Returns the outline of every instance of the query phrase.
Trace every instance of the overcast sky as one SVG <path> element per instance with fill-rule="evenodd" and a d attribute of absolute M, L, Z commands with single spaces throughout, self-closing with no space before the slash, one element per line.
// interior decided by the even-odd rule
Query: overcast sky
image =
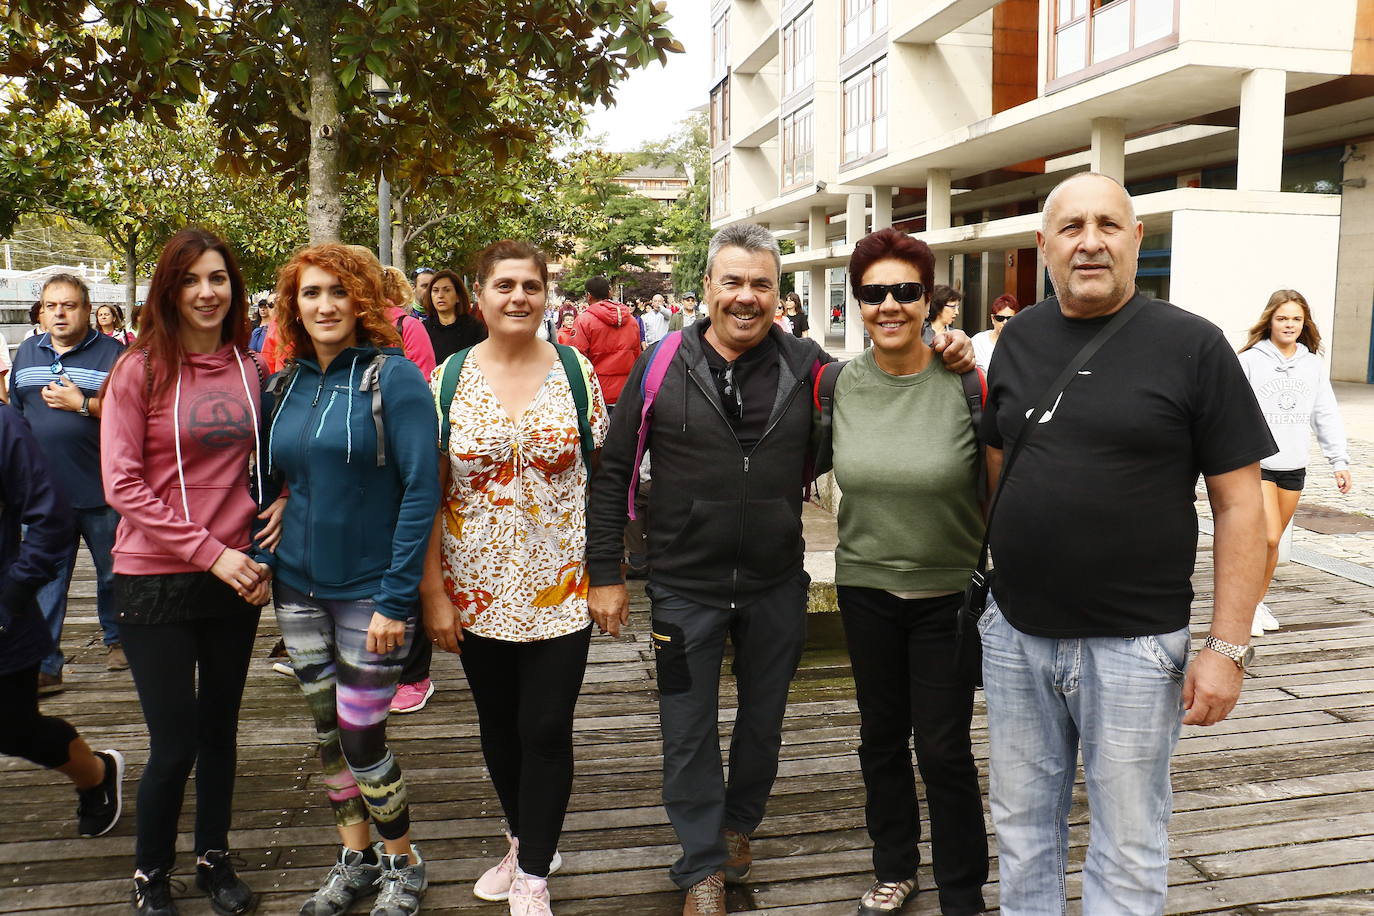
<path fill-rule="evenodd" d="M 628 151 L 637 148 L 642 142 L 666 138 L 691 109 L 707 102 L 709 95 L 710 34 L 708 21 L 710 0 L 668 0 L 668 11 L 673 17 L 667 26 L 686 49 L 684 54 L 670 54 L 667 65 L 653 64 L 646 70 L 637 70 L 617 88 L 617 104 L 610 108 L 596 108 L 590 115 L 590 135 L 606 134 L 606 149 L 614 151 Z"/>

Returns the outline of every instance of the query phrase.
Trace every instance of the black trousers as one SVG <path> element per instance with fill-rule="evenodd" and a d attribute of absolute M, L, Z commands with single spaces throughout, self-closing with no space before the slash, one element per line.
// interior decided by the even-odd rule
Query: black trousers
<path fill-rule="evenodd" d="M 960 913 L 981 911 L 981 889 L 988 876 L 988 850 L 982 800 L 970 737 L 974 687 L 959 671 L 955 648 L 955 623 L 961 595 L 905 600 L 879 589 L 839 586 L 836 590 L 852 663 L 861 722 L 860 763 L 866 790 L 866 821 L 874 845 L 873 864 L 878 881 L 901 881 L 913 877 L 919 864 L 920 815 L 912 763 L 912 739 L 929 809 L 934 874 L 944 912 Z"/>
<path fill-rule="evenodd" d="M 417 620 L 417 638 L 413 639 L 407 653 L 404 666 L 398 683 L 403 685 L 418 683 L 429 678 L 432 664 L 433 644 L 425 635 L 423 624 Z"/>
<path fill-rule="evenodd" d="M 47 768 L 54 769 L 69 763 L 69 747 L 79 734 L 69 723 L 59 718 L 44 716 L 39 712 L 37 690 L 39 665 L 36 661 L 30 668 L 0 675 L 0 755 L 20 757 Z"/>
<path fill-rule="evenodd" d="M 513 836 L 520 838 L 519 864 L 524 873 L 545 878 L 557 845 L 565 817 L 573 778 L 573 718 L 587 662 L 591 626 L 557 638 L 519 643 L 464 633 L 461 658 L 477 710 L 484 758 Z"/>
<path fill-rule="evenodd" d="M 237 729 L 240 705 L 261 609 L 240 602 L 242 608 L 232 615 L 177 622 L 120 625 L 120 635 L 129 663 L 150 737 L 150 755 L 138 788 L 136 866 L 145 871 L 174 864 L 178 820 L 188 777 L 194 766 L 196 773 L 195 853 L 216 849 L 227 850 L 236 767 Z"/>

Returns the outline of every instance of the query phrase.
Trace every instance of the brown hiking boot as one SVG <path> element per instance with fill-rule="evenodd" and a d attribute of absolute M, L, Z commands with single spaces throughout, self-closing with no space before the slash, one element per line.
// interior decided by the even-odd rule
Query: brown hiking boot
<path fill-rule="evenodd" d="M 752 866 L 752 855 L 749 836 L 726 828 L 722 832 L 726 842 L 727 857 L 723 865 L 723 874 L 725 882 L 732 885 L 745 883 Z"/>
<path fill-rule="evenodd" d="M 693 885 L 686 892 L 682 916 L 722 916 L 726 913 L 723 874 L 718 872 Z"/>

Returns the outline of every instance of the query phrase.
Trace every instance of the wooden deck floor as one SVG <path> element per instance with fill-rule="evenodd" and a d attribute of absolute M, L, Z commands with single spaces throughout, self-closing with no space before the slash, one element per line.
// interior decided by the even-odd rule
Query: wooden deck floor
<path fill-rule="evenodd" d="M 1285 630 L 1260 640 L 1258 665 L 1234 717 L 1214 729 L 1187 729 L 1175 759 L 1169 913 L 1374 915 L 1374 590 L 1304 567 L 1282 568 L 1271 603 Z M 566 866 L 551 884 L 559 916 L 612 912 L 628 916 L 665 916 L 679 912 L 680 901 L 665 873 L 677 850 L 660 805 L 656 708 L 642 597 L 628 639 L 595 639 L 577 723 L 578 775 L 562 846 Z M 128 673 L 105 673 L 93 617 L 93 584 L 86 570 L 75 585 L 67 639 L 69 689 L 45 702 L 47 712 L 68 717 L 96 747 L 118 746 L 130 761 L 126 816 L 111 835 L 91 840 L 75 839 L 74 796 L 62 780 L 23 761 L 0 759 L 0 803 L 7 815 L 0 836 L 0 913 L 122 913 L 132 866 L 133 793 L 147 753 L 146 737 Z M 780 779 L 756 842 L 754 882 L 730 894 L 730 910 L 813 916 L 849 915 L 871 878 L 856 757 L 857 717 L 843 654 L 822 622 L 790 705 Z M 259 913 L 292 914 L 326 869 L 337 841 L 321 789 L 304 708 L 293 682 L 271 672 L 262 657 L 275 638 L 274 620 L 267 614 L 245 696 L 233 846 L 248 860 L 247 879 L 265 895 Z M 426 711 L 392 720 L 392 744 L 409 779 L 416 836 L 431 864 L 425 912 L 504 914 L 505 905 L 480 902 L 469 893 L 472 880 L 502 851 L 498 807 L 482 768 L 475 717 L 456 659 L 436 658 L 437 694 Z M 1081 792 L 1073 816 L 1072 854 L 1080 864 L 1088 834 Z M 986 737 L 980 697 L 973 729 L 981 767 L 985 768 Z M 939 912 L 934 893 L 925 892 L 904 911 L 917 916 Z M 1199 567 L 1199 602 L 1209 600 L 1210 558 L 1204 550 Z M 211 912 L 192 888 L 180 897 L 183 914 Z M 722 688 L 727 711 L 734 693 L 728 677 Z M 996 904 L 995 859 L 988 903 Z M 182 822 L 189 829 L 193 793 Z"/>

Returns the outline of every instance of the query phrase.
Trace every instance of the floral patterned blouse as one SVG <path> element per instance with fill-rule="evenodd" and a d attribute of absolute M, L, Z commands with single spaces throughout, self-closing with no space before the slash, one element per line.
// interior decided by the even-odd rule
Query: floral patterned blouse
<path fill-rule="evenodd" d="M 442 565 L 445 588 L 460 615 L 463 628 L 484 637 L 520 642 L 549 639 L 572 633 L 589 625 L 585 555 L 588 472 L 580 453 L 576 406 L 560 360 L 555 359 L 552 369 L 517 423 L 511 420 L 493 392 L 477 360 L 470 357 L 463 364 L 449 415 L 451 427 L 448 455 L 451 481 L 443 499 Z M 588 376 L 589 422 L 596 448 L 602 446 L 609 422 L 600 387 L 586 358 L 578 354 Z M 438 396 L 440 366 L 431 377 L 431 388 Z"/>

